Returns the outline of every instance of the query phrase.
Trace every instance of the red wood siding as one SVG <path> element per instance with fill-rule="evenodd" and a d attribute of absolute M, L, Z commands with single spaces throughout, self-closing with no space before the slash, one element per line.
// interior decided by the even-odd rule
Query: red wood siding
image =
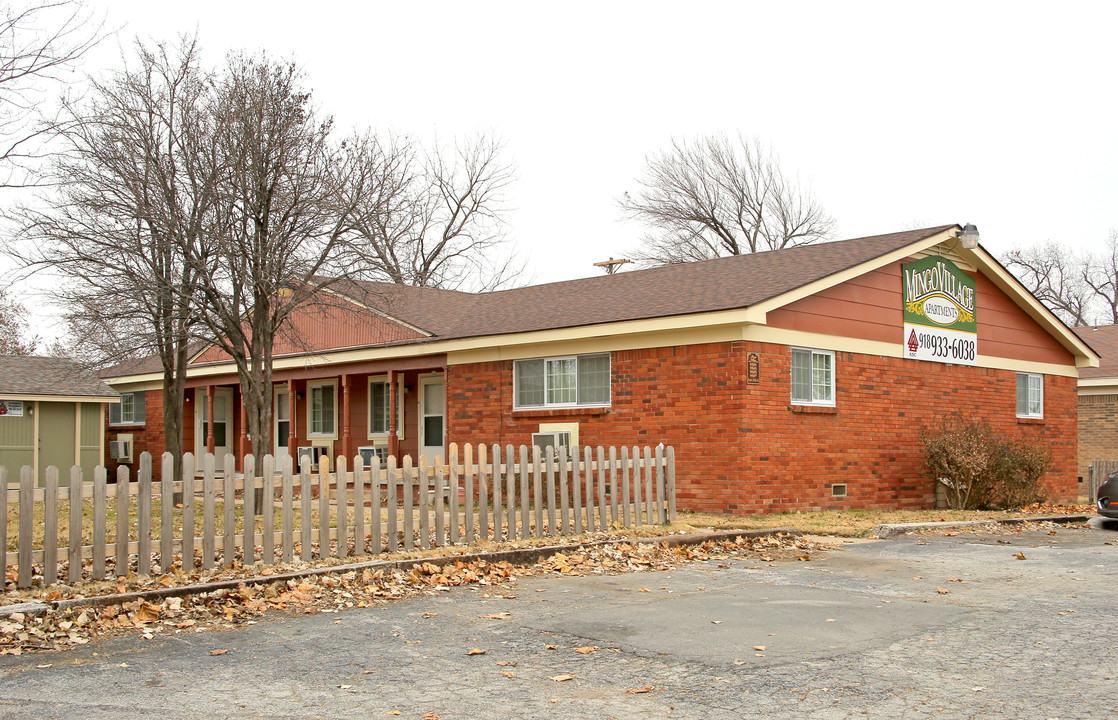
<path fill-rule="evenodd" d="M 901 262 L 896 262 L 805 298 L 768 313 L 768 325 L 778 328 L 901 344 L 903 323 L 901 288 Z M 980 354 L 1011 359 L 1060 364 L 1073 364 L 1073 356 L 1007 296 L 981 273 L 976 278 L 976 313 Z"/>

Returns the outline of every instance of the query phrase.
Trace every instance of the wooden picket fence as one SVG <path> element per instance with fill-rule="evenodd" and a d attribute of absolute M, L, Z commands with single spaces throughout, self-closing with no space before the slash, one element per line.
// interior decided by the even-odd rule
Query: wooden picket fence
<path fill-rule="evenodd" d="M 1098 499 L 1098 488 L 1106 479 L 1111 474 L 1118 471 L 1118 460 L 1107 460 L 1097 459 L 1092 461 L 1088 469 L 1088 496 L 1087 501 L 1093 505 Z"/>
<path fill-rule="evenodd" d="M 60 487 L 58 468 L 46 468 L 44 487 L 37 487 L 31 467 L 21 468 L 17 488 L 10 487 L 7 468 L 1 467 L 0 539 L 4 540 L 6 568 L 16 567 L 16 586 L 27 589 L 40 573 L 42 585 L 127 575 L 259 563 L 263 565 L 406 550 L 495 540 L 580 534 L 609 528 L 668 523 L 675 519 L 675 459 L 672 447 L 571 448 L 547 449 L 505 446 L 463 446 L 450 445 L 448 462 L 389 458 L 383 465 L 375 456 L 367 468 L 360 457 L 338 457 L 333 472 L 326 457 L 314 473 L 308 463 L 295 472 L 290 457 L 265 456 L 258 468 L 252 455 L 244 457 L 243 473 L 236 472 L 234 456 L 226 455 L 220 474 L 212 454 L 205 454 L 199 469 L 192 454 L 183 455 L 180 480 L 175 478 L 173 457 L 167 452 L 161 457 L 161 481 L 152 482 L 152 456 L 142 453 L 134 480 L 128 466 L 120 466 L 112 484 L 104 467 L 96 467 L 92 482 L 84 482 L 81 467 L 71 467 L 68 486 Z M 15 538 L 9 537 L 9 512 L 15 512 Z"/>

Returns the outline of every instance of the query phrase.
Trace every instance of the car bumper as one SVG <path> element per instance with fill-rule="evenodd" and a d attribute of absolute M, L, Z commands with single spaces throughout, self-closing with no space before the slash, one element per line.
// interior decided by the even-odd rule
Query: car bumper
<path fill-rule="evenodd" d="M 1118 481 L 1113 478 L 1108 478 L 1106 482 L 1099 486 L 1097 493 L 1097 501 L 1096 505 L 1098 513 L 1103 516 L 1109 518 L 1118 519 Z"/>

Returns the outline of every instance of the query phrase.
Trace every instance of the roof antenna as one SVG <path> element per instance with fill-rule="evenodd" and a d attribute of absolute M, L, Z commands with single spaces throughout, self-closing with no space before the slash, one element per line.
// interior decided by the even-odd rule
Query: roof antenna
<path fill-rule="evenodd" d="M 607 275 L 614 275 L 620 267 L 625 264 L 631 263 L 633 261 L 626 259 L 615 259 L 611 256 L 609 260 L 594 263 L 595 267 L 603 268 Z"/>

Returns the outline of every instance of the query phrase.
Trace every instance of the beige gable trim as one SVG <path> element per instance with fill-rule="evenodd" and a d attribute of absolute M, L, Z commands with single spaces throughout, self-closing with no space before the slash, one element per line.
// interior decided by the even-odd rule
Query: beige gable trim
<path fill-rule="evenodd" d="M 911 257 L 934 246 L 954 240 L 955 229 L 948 229 L 902 248 L 878 257 L 837 273 L 833 274 L 760 303 L 753 308 L 757 311 L 766 314 L 771 311 L 820 292 L 853 279 L 882 266 Z"/>
<path fill-rule="evenodd" d="M 1045 306 L 1028 292 L 1020 282 L 983 249 L 980 247 L 973 251 L 963 250 L 965 254 L 973 256 L 984 275 L 1016 302 L 1032 318 L 1059 341 L 1061 345 L 1075 356 L 1077 368 L 1099 366 L 1099 356 Z"/>

